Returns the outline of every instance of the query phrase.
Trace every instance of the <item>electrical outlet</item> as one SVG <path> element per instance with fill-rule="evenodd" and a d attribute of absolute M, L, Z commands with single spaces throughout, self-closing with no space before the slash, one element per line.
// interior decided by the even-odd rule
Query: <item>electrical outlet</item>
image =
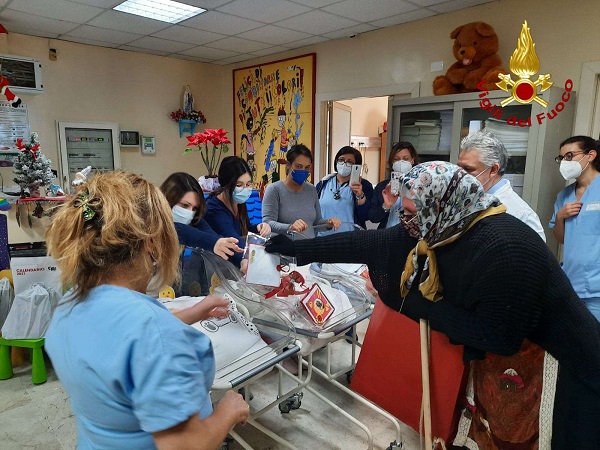
<path fill-rule="evenodd" d="M 443 61 L 436 61 L 431 63 L 431 72 L 438 72 L 443 70 Z"/>

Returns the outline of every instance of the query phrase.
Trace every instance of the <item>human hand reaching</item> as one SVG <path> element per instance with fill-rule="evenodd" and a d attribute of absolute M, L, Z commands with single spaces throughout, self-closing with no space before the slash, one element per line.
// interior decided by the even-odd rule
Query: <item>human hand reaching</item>
<path fill-rule="evenodd" d="M 266 242 L 265 251 L 268 253 L 277 253 L 290 256 L 295 256 L 294 241 L 286 236 L 284 235 L 277 235 L 272 237 Z"/>
<path fill-rule="evenodd" d="M 237 245 L 238 241 L 236 238 L 230 237 L 228 238 L 220 238 L 216 243 L 213 249 L 213 252 L 225 260 L 234 255 L 234 252 L 240 253 L 244 250 Z"/>

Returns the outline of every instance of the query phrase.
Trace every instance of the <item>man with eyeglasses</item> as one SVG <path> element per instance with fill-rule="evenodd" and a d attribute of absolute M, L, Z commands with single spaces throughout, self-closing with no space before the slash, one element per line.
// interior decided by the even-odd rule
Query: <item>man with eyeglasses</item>
<path fill-rule="evenodd" d="M 498 198 L 507 208 L 507 213 L 519 219 L 536 231 L 541 238 L 546 241 L 545 234 L 539 218 L 533 209 L 513 190 L 509 181 L 503 178 L 508 163 L 509 155 L 504 145 L 490 132 L 483 130 L 474 133 L 464 138 L 461 143 L 461 150 L 458 161 L 458 165 L 481 182 L 485 192 Z"/>
<path fill-rule="evenodd" d="M 563 141 L 560 146 L 560 154 L 554 160 L 560 164 L 559 172 L 567 180 L 576 180 L 558 194 L 554 207 L 554 214 L 549 225 L 558 241 L 563 244 L 563 269 L 571 282 L 575 291 L 595 317 L 600 321 L 600 176 L 600 159 L 598 155 L 600 143 L 589 136 L 574 136 Z"/>

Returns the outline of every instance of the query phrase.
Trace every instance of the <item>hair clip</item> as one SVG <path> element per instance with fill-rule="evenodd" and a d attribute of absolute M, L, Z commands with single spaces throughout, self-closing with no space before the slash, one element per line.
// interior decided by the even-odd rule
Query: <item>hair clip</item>
<path fill-rule="evenodd" d="M 82 190 L 78 195 L 73 205 L 78 208 L 82 208 L 82 212 L 85 223 L 91 220 L 96 216 L 96 212 L 91 208 L 90 203 L 89 194 L 87 190 Z"/>

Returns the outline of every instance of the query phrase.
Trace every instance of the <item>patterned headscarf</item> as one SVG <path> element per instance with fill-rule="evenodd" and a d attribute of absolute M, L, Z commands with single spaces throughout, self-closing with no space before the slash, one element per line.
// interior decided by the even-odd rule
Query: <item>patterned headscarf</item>
<path fill-rule="evenodd" d="M 456 165 L 441 161 L 435 161 L 420 164 L 412 168 L 404 177 L 402 181 L 403 194 L 414 201 L 416 208 L 421 240 L 407 259 L 401 282 L 402 296 L 406 295 L 413 282 L 418 270 L 417 258 L 421 255 L 427 256 L 420 282 L 420 290 L 426 298 L 435 301 L 442 299 L 442 288 L 439 283 L 435 258 L 433 249 L 452 242 L 458 238 L 479 220 L 490 215 L 502 213 L 506 210 L 495 197 L 485 194 L 483 187 L 477 179 Z"/>

